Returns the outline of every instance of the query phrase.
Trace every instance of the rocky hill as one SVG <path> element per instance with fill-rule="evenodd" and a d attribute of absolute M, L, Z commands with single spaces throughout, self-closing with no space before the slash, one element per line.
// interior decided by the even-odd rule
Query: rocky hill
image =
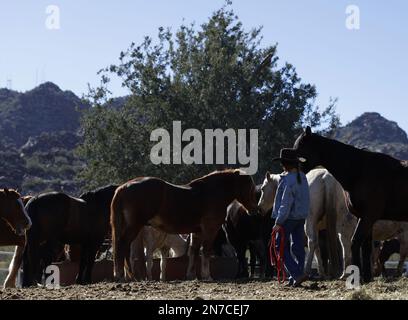
<path fill-rule="evenodd" d="M 378 113 L 373 113 L 365 113 L 357 118 L 353 121 L 345 126 L 338 129 L 335 134 L 334 138 L 345 143 L 350 144 L 354 146 L 388 154 L 399 159 L 408 159 L 408 140 L 407 133 L 399 127 L 397 123 L 386 119 Z"/>
<path fill-rule="evenodd" d="M 84 164 L 74 155 L 74 150 L 81 140 L 79 130 L 81 111 L 90 108 L 70 91 L 64 91 L 51 82 L 47 82 L 29 91 L 23 93 L 5 89 L 0 89 L 0 164 L 0 187 L 5 186 L 17 188 L 25 194 L 30 194 L 52 190 L 63 190 L 69 193 L 76 194 L 80 193 L 80 185 L 75 180 L 75 173 Z"/>
<path fill-rule="evenodd" d="M 0 134 L 2 140 L 15 146 L 20 147 L 26 143 L 30 137 L 36 136 L 45 133 L 54 133 L 62 131 L 66 131 L 75 132 L 79 126 L 80 111 L 89 108 L 75 94 L 70 91 L 63 91 L 57 86 L 49 81 L 37 87 L 32 90 L 22 93 L 5 89 L 0 89 Z"/>

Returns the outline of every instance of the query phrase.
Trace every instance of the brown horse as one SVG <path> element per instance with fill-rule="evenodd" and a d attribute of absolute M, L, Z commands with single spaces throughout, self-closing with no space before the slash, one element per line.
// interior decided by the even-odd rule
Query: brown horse
<path fill-rule="evenodd" d="M 25 235 L 19 235 L 14 232 L 9 223 L 2 219 L 0 219 L 0 246 L 22 245 L 23 247 L 25 244 Z M 24 207 L 31 197 L 31 196 L 30 196 L 21 197 Z"/>
<path fill-rule="evenodd" d="M 9 267 L 9 273 L 5 280 L 4 285 L 5 288 L 10 287 L 15 287 L 15 283 L 19 268 L 21 264 L 22 258 L 22 253 L 24 249 L 26 242 L 26 235 L 17 235 L 12 229 L 4 220 L 0 220 L 0 246 L 9 246 L 16 245 L 15 253 Z M 21 198 L 24 206 L 26 205 L 28 201 L 33 197 L 30 196 L 25 196 Z"/>
<path fill-rule="evenodd" d="M 149 177 L 136 179 L 121 186 L 117 189 L 111 205 L 111 217 L 114 263 L 114 275 L 116 280 L 124 280 L 124 268 L 126 263 L 127 272 L 131 265 L 129 259 L 130 245 L 144 225 L 151 225 L 166 233 L 179 234 L 193 233 L 188 251 L 189 259 L 189 264 L 186 278 L 191 279 L 196 277 L 195 258 L 202 244 L 203 249 L 202 262 L 202 279 L 211 280 L 209 266 L 209 256 L 212 250 L 215 237 L 225 219 L 228 205 L 235 199 L 242 203 L 251 213 L 257 208 L 255 187 L 252 177 L 239 170 L 226 170 L 218 171 L 192 181 L 186 185 L 180 186 L 171 184 L 158 178 Z"/>
<path fill-rule="evenodd" d="M 19 236 L 24 236 L 26 230 L 31 227 L 31 221 L 26 212 L 23 201 L 19 193 L 14 190 L 4 189 L 0 191 L 0 245 L 9 245 L 9 241 L 20 241 Z"/>
<path fill-rule="evenodd" d="M 359 220 L 352 241 L 352 255 L 353 265 L 361 268 L 360 254 L 362 250 L 363 263 L 362 267 L 363 281 L 367 282 L 372 279 L 371 262 L 373 224 L 378 220 L 408 221 L 408 168 L 407 163 L 403 162 L 384 154 L 362 150 L 346 144 L 314 134 L 309 126 L 304 133 L 299 136 L 294 145 L 299 157 L 304 157 L 306 161 L 302 168 L 307 172 L 320 165 L 324 166 L 340 183 L 348 195 L 347 200 L 349 209 Z"/>

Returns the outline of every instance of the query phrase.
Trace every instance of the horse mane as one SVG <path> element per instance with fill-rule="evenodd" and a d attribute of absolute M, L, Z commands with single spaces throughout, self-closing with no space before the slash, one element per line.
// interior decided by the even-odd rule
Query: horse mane
<path fill-rule="evenodd" d="M 112 187 L 116 187 L 120 186 L 118 185 L 109 184 L 90 191 L 85 192 L 80 195 L 79 198 L 81 198 L 89 196 L 94 195 L 97 193 L 104 191 Z"/>
<path fill-rule="evenodd" d="M 216 179 L 227 176 L 232 176 L 236 174 L 245 175 L 247 175 L 243 170 L 239 169 L 226 169 L 224 170 L 220 170 L 214 171 L 204 176 L 195 179 L 190 182 L 189 185 L 193 185 L 211 179 Z"/>
<path fill-rule="evenodd" d="M 319 142 L 323 141 L 332 145 L 337 146 L 335 145 L 340 146 L 344 148 L 346 148 L 347 151 L 352 152 L 361 156 L 373 156 L 383 160 L 387 161 L 391 164 L 407 167 L 408 165 L 404 165 L 401 160 L 399 160 L 387 154 L 368 150 L 369 149 L 363 148 L 359 148 L 352 145 L 341 142 L 337 140 L 324 137 L 314 133 L 313 132 L 312 137 L 316 138 Z"/>

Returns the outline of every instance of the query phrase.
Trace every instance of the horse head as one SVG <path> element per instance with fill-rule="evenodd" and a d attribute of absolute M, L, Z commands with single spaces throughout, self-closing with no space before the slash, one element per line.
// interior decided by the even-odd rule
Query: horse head
<path fill-rule="evenodd" d="M 318 140 L 319 136 L 312 132 L 311 128 L 308 126 L 304 132 L 299 136 L 295 142 L 293 147 L 296 151 L 299 158 L 303 158 L 304 160 L 301 164 L 301 168 L 303 172 L 307 173 L 313 169 L 321 164 L 321 160 L 320 151 L 318 147 Z"/>
<path fill-rule="evenodd" d="M 265 178 L 261 187 L 261 195 L 258 204 L 258 208 L 261 214 L 264 215 L 270 210 L 271 210 L 274 204 L 275 197 L 277 189 L 280 179 L 280 175 L 270 174 L 268 171 L 265 176 Z"/>
<path fill-rule="evenodd" d="M 0 190 L 0 216 L 12 229 L 17 235 L 24 235 L 25 231 L 31 227 L 31 220 L 28 216 L 26 211 L 22 200 L 20 195 L 17 191 L 6 189 Z"/>
<path fill-rule="evenodd" d="M 247 174 L 240 170 L 235 170 L 234 174 L 237 178 L 237 182 L 236 187 L 239 189 L 236 199 L 238 201 L 245 207 L 250 215 L 257 214 L 258 210 L 256 195 L 256 186 L 251 176 Z"/>

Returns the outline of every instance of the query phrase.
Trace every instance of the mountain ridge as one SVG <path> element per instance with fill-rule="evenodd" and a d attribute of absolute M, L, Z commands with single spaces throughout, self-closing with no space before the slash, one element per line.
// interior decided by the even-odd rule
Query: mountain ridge
<path fill-rule="evenodd" d="M 69 90 L 61 90 L 59 86 L 51 82 L 47 82 L 27 91 L 21 92 L 0 88 L 0 164 L 0 186 L 18 187 L 25 194 L 33 194 L 51 190 L 67 192 L 78 196 L 81 190 L 81 185 L 76 179 L 76 173 L 86 164 L 75 154 L 75 149 L 82 141 L 80 130 L 80 118 L 83 110 L 89 110 L 90 106 Z M 399 159 L 408 159 L 408 134 L 394 121 L 390 121 L 376 112 L 366 112 L 344 126 L 338 128 L 332 137 L 338 140 L 357 147 L 385 153 Z M 126 103 L 127 97 L 118 97 L 111 100 L 107 105 L 112 108 L 117 109 Z"/>

